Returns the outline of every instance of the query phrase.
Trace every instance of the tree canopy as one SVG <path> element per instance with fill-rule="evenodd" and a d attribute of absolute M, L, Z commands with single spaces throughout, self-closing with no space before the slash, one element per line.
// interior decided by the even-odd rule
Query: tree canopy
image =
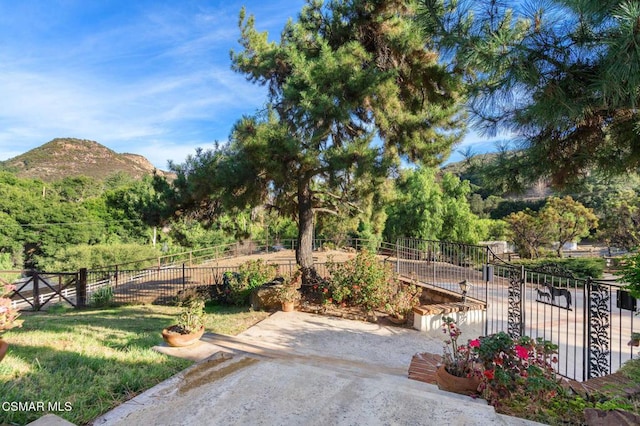
<path fill-rule="evenodd" d="M 436 177 L 436 170 L 432 168 L 423 168 L 407 171 L 398 181 L 397 198 L 388 204 L 387 210 L 388 216 L 384 233 L 386 241 L 394 241 L 399 237 L 409 237 L 427 240 L 443 240 L 470 243 L 476 243 L 483 237 L 480 224 L 476 215 L 472 213 L 467 198 L 470 192 L 470 184 L 449 173 L 445 173 L 440 177 Z"/>
<path fill-rule="evenodd" d="M 548 198 L 543 208 L 536 212 L 526 209 L 522 211 L 512 213 L 505 218 L 510 228 L 511 237 L 519 252 L 523 257 L 536 258 L 540 256 L 540 247 L 545 244 L 554 243 L 558 245 L 556 251 L 558 256 L 562 257 L 563 245 L 568 242 L 579 242 L 581 238 L 588 236 L 592 230 L 598 227 L 598 219 L 593 210 L 572 199 L 569 195 L 563 198 L 553 197 Z"/>
<path fill-rule="evenodd" d="M 312 240 L 315 214 L 323 212 L 344 215 L 363 210 L 361 203 L 404 161 L 437 164 L 446 156 L 452 144 L 460 138 L 459 78 L 453 76 L 439 63 L 437 54 L 424 48 L 425 33 L 415 22 L 415 2 L 374 0 L 330 1 L 309 0 L 295 22 L 290 21 L 283 30 L 279 42 L 269 41 L 268 33 L 256 31 L 254 19 L 242 10 L 239 16 L 241 50 L 230 53 L 234 70 L 245 75 L 249 81 L 268 87 L 268 101 L 264 110 L 240 119 L 233 128 L 229 144 L 216 151 L 198 151 L 187 168 L 193 172 L 184 178 L 202 176 L 201 170 L 206 170 L 209 190 L 196 198 L 214 204 L 220 199 L 225 206 L 245 207 L 263 204 L 298 221 L 297 261 L 304 271 L 312 271 Z"/>
<path fill-rule="evenodd" d="M 470 109 L 484 128 L 490 132 L 500 129 L 511 132 L 529 148 L 527 169 L 539 175 L 550 176 L 557 185 L 582 177 L 593 167 L 613 172 L 623 172 L 640 167 L 639 118 L 637 107 L 640 85 L 640 50 L 637 43 L 640 30 L 640 4 L 632 0 L 535 0 L 531 2 L 509 3 L 497 0 L 483 0 L 471 2 L 442 0 L 421 0 L 423 25 L 438 36 L 431 39 L 446 56 L 450 72 L 464 76 L 469 86 Z"/>

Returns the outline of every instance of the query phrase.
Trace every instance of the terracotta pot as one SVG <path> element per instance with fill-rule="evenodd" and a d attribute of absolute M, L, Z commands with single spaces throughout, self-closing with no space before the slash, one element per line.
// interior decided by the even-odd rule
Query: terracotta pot
<path fill-rule="evenodd" d="M 172 326 L 162 330 L 162 335 L 164 340 L 169 346 L 176 347 L 182 347 L 191 345 L 197 342 L 201 338 L 204 333 L 204 326 L 198 331 L 193 333 L 187 334 L 182 334 L 178 332 L 172 331 Z"/>
<path fill-rule="evenodd" d="M 7 342 L 1 339 L 0 340 L 0 361 L 3 359 L 7 351 L 9 346 Z"/>
<path fill-rule="evenodd" d="M 282 311 L 285 312 L 290 312 L 294 311 L 295 304 L 293 303 L 295 302 L 282 302 Z"/>
<path fill-rule="evenodd" d="M 482 378 L 474 376 L 469 378 L 465 377 L 458 377 L 447 372 L 444 366 L 440 366 L 436 371 L 436 381 L 439 388 L 446 391 L 466 395 L 475 395 L 479 394 L 478 389 Z"/>

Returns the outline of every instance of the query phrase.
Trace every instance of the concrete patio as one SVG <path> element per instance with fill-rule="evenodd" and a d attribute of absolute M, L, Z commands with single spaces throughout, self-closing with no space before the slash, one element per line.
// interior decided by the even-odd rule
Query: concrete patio
<path fill-rule="evenodd" d="M 439 334 L 419 332 L 415 330 L 297 312 L 289 313 L 278 312 L 236 337 L 206 334 L 200 343 L 190 348 L 156 347 L 161 352 L 200 361 L 193 366 L 96 419 L 93 425 L 129 425 L 133 424 L 182 425 L 411 425 L 425 424 L 452 425 L 532 425 L 537 423 L 498 414 L 485 401 L 440 391 L 436 386 L 407 378 L 408 367 L 413 355 L 419 352 L 441 353 L 442 339 Z M 463 328 L 465 337 L 474 337 L 474 333 Z"/>

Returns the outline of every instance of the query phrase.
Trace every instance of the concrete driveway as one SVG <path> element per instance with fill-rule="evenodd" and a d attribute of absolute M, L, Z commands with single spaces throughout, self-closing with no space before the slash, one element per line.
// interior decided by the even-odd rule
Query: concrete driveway
<path fill-rule="evenodd" d="M 238 336 L 206 334 L 196 347 L 186 348 L 157 347 L 160 351 L 201 361 L 193 366 L 96 419 L 93 425 L 402 425 L 531 425 L 536 423 L 498 414 L 482 400 L 439 391 L 436 386 L 407 379 L 407 372 L 411 357 L 418 352 L 441 353 L 443 340 L 437 335 L 428 335 L 414 330 L 296 312 L 288 313 L 278 312 Z"/>

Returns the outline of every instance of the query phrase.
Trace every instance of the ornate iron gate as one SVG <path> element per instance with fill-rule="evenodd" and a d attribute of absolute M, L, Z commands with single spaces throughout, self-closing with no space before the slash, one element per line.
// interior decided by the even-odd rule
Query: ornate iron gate
<path fill-rule="evenodd" d="M 559 346 L 559 359 L 564 363 L 559 370 L 565 376 L 578 380 L 586 380 L 612 373 L 627 360 L 634 357 L 633 348 L 627 348 L 628 332 L 634 330 L 635 312 L 627 312 L 619 303 L 620 285 L 615 282 L 598 281 L 591 279 L 578 279 L 558 271 L 528 270 L 522 267 L 509 267 L 501 266 L 503 277 L 508 281 L 507 298 L 507 320 L 505 332 L 515 339 L 526 335 L 533 338 L 541 337 Z M 494 321 L 491 315 L 487 315 L 487 321 Z M 492 331 L 501 331 L 499 326 Z M 615 324 L 611 319 L 616 316 Z"/>

